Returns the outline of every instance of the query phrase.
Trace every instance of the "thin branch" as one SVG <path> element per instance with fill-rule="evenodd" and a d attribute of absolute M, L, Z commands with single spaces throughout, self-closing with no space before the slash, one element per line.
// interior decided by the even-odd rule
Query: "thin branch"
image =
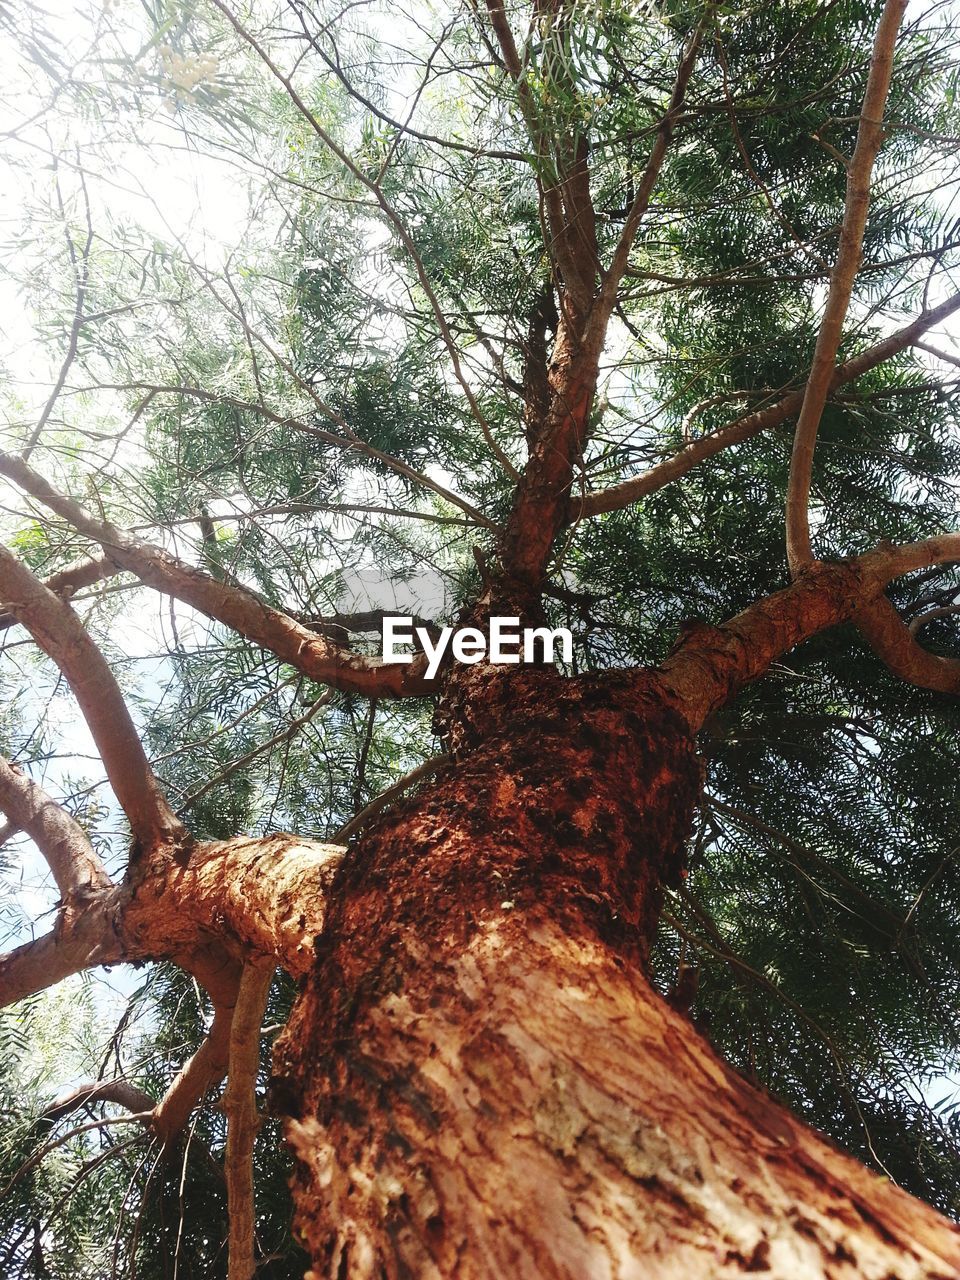
<path fill-rule="evenodd" d="M 311 46 L 350 96 L 383 123 L 396 131 L 399 136 L 409 137 L 472 156 L 516 162 L 529 162 L 529 156 L 519 151 L 488 148 L 438 136 L 412 127 L 409 121 L 404 122 L 391 117 L 360 91 L 344 73 L 338 58 L 331 58 L 322 47 L 316 37 L 311 36 L 305 27 L 305 34 Z M 298 9 L 298 17 L 304 26 L 302 12 Z"/>
<path fill-rule="evenodd" d="M 344 843 L 353 838 L 378 814 L 412 786 L 435 774 L 451 760 L 448 755 L 440 755 L 424 762 L 377 796 L 365 807 L 338 830 L 333 838 L 336 843 Z"/>
<path fill-rule="evenodd" d="M 270 738 L 252 748 L 242 756 L 235 759 L 204 783 L 187 797 L 180 807 L 181 814 L 191 808 L 204 796 L 247 767 L 250 763 L 276 746 L 290 741 L 303 726 L 309 722 L 316 712 L 331 702 L 333 693 L 328 692 L 315 700 L 302 715 L 296 718 Z"/>
<path fill-rule="evenodd" d="M 186 831 L 171 810 L 153 774 L 119 686 L 102 653 L 68 605 L 39 581 L 30 570 L 4 547 L 0 546 L 0 591 L 8 608 L 27 628 L 37 643 L 60 668 L 75 696 L 101 756 L 110 784 L 129 822 L 135 838 L 144 848 L 177 843 L 185 839 Z M 17 465 L 29 471 L 24 462 Z"/>
<path fill-rule="evenodd" d="M 62 806 L 57 803 L 35 782 L 17 767 L 0 757 L 0 807 L 13 822 L 32 839 L 50 868 L 63 901 L 82 898 L 111 887 L 111 880 L 82 828 Z"/>
<path fill-rule="evenodd" d="M 225 1163 L 229 1220 L 228 1256 L 228 1280 L 253 1280 L 255 1269 L 255 1217 L 253 1151 L 260 1120 L 256 1102 L 256 1083 L 260 1062 L 260 1030 L 275 969 L 271 962 L 244 966 L 229 1039 L 229 1073 L 228 1084 L 221 1105 L 227 1117 L 227 1137 Z"/>
<path fill-rule="evenodd" d="M 642 219 L 647 210 L 671 140 L 677 118 L 681 111 L 690 79 L 692 75 L 705 26 L 710 16 L 712 6 L 708 6 L 691 37 L 681 59 L 667 111 L 658 125 L 654 142 L 609 267 L 604 274 L 601 288 L 591 308 L 584 334 L 585 344 L 599 353 L 604 340 L 609 320 L 617 301 L 617 296 Z"/>
<path fill-rule="evenodd" d="M 460 353 L 446 320 L 443 308 L 432 286 L 419 251 L 404 221 L 384 195 L 379 182 L 371 180 L 321 125 L 294 86 L 291 78 L 283 73 L 260 42 L 241 23 L 222 0 L 211 0 L 240 37 L 254 51 L 277 81 L 282 85 L 290 100 L 311 129 L 351 176 L 371 193 L 400 240 L 413 266 L 419 283 L 429 303 L 456 377 L 476 421 L 491 451 L 512 479 L 516 479 L 518 474 L 511 461 L 496 441 L 462 367 Z"/>
<path fill-rule="evenodd" d="M 937 619 L 943 617 L 960 615 L 960 604 L 952 604 L 931 609 L 911 620 L 908 628 L 911 635 L 915 637 L 925 626 Z"/>
<path fill-rule="evenodd" d="M 763 822 L 753 814 L 721 801 L 715 795 L 704 795 L 704 803 L 707 807 L 731 818 L 736 826 L 753 828 L 769 838 L 773 843 L 781 845 L 786 852 L 782 856 L 809 877 L 813 868 L 831 878 L 867 912 L 863 917 L 884 930 L 899 943 L 902 938 L 905 922 L 902 917 L 867 892 L 829 859 L 822 856 L 784 832 Z M 852 907 L 840 897 L 842 904 L 852 911 Z"/>
<path fill-rule="evenodd" d="M 942 349 L 926 342 L 918 341 L 915 345 L 919 348 L 934 356 L 938 359 L 953 366 L 960 367 L 960 357 L 954 354 L 943 351 Z"/>
<path fill-rule="evenodd" d="M 75 278 L 75 305 L 67 347 L 58 375 L 48 398 L 22 452 L 22 457 L 27 460 L 42 435 L 64 386 L 68 374 L 78 352 L 80 333 L 86 321 L 84 310 L 89 277 L 90 256 L 94 235 L 89 198 L 83 169 L 78 167 L 85 209 L 86 227 L 85 242 L 78 259 L 69 228 L 65 224 L 64 231 Z M 56 189 L 60 199 L 60 186 L 57 178 Z M 65 210 L 60 200 L 61 212 L 65 218 Z"/>
<path fill-rule="evenodd" d="M 134 1114 L 121 1116 L 95 1119 L 69 1130 L 46 1143 L 21 1164 L 0 1190 L 0 1200 L 4 1199 L 15 1184 L 34 1168 L 38 1166 L 49 1152 L 67 1144 L 86 1132 L 106 1126 L 115 1126 L 134 1123 L 143 1124 L 149 1118 L 148 1114 Z"/>
<path fill-rule="evenodd" d="M 544 235 L 546 249 L 554 268 L 554 279 L 562 279 L 568 287 L 580 277 L 578 257 L 570 251 L 565 233 L 567 220 L 564 212 L 553 145 L 540 123 L 536 104 L 524 74 L 524 69 L 506 13 L 504 0 L 486 0 L 488 15 L 501 53 L 503 65 L 516 86 L 519 106 L 539 164 L 538 183 L 549 226 L 549 235 Z"/>
<path fill-rule="evenodd" d="M 346 434 L 340 435 L 297 418 L 276 413 L 263 404 L 203 388 L 179 384 L 129 383 L 97 383 L 99 390 L 144 391 L 154 394 L 177 394 L 204 402 L 225 405 L 243 412 L 255 413 L 267 421 L 308 434 L 347 453 L 355 453 L 379 462 L 392 471 L 433 492 L 468 515 L 478 525 L 495 530 L 496 524 L 468 502 L 442 485 L 398 459 L 375 448 L 351 433 L 348 424 L 332 410 L 328 410 L 328 416 L 339 425 Z"/>
<path fill-rule="evenodd" d="M 419 696 L 430 691 L 431 683 L 424 678 L 425 661 L 421 658 L 405 663 L 385 663 L 338 647 L 281 611 L 275 609 L 244 587 L 219 580 L 198 569 L 181 562 L 161 548 L 135 539 L 106 521 L 94 517 L 72 498 L 60 493 L 28 465 L 10 455 L 0 453 L 0 472 L 81 532 L 103 546 L 111 559 L 154 589 L 173 596 L 265 648 L 315 681 L 370 696 Z M 46 595 L 71 617 L 76 628 L 83 629 L 65 604 L 47 591 Z M 34 578 L 37 589 L 46 591 Z M 87 637 L 104 667 L 103 660 Z"/>
<path fill-rule="evenodd" d="M 574 516 L 588 517 L 621 509 L 658 490 L 682 476 L 703 461 L 736 444 L 742 442 L 784 422 L 802 406 L 804 391 L 794 391 L 763 409 L 744 415 L 707 436 L 702 437 L 641 475 L 605 489 L 570 500 Z M 955 293 L 938 306 L 923 312 L 913 321 L 835 369 L 831 379 L 830 389 L 835 390 L 912 346 L 923 346 L 919 339 L 922 334 L 960 310 L 960 293 Z"/>
<path fill-rule="evenodd" d="M 860 261 L 869 200 L 872 169 L 884 137 L 882 118 L 892 74 L 894 47 L 907 0 L 886 0 L 874 41 L 870 71 L 861 113 L 855 150 L 848 169 L 845 208 L 839 248 L 795 434 L 786 501 L 787 558 L 793 575 L 812 560 L 808 509 L 814 451 L 819 425 L 831 385 L 844 322 Z"/>

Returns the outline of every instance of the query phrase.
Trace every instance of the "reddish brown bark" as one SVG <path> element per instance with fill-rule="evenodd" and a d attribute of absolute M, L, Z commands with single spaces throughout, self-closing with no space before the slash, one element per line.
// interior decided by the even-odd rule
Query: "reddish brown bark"
<path fill-rule="evenodd" d="M 0 592 L 5 598 L 11 612 L 27 627 L 36 642 L 59 666 L 79 704 L 105 766 L 113 790 L 122 807 L 136 839 L 146 846 L 175 841 L 185 834 L 156 781 L 121 692 L 104 657 L 68 604 L 45 586 L 5 547 L 0 545 Z M 7 814 L 19 822 L 15 814 Z"/>
<path fill-rule="evenodd" d="M 880 596 L 856 615 L 857 625 L 863 636 L 892 672 L 904 679 L 942 693 L 960 696 L 960 660 L 936 655 L 923 648 L 887 598 Z"/>
<path fill-rule="evenodd" d="M 118 908 L 117 928 L 126 957 L 171 958 L 194 973 L 198 962 L 205 965 L 203 981 L 210 991 L 205 954 L 211 945 L 232 958 L 271 957 L 294 977 L 301 977 L 310 967 L 315 939 L 324 928 L 329 887 L 344 849 L 283 835 L 258 839 L 240 839 L 199 844 L 172 860 L 162 851 L 134 867 Z"/>
<path fill-rule="evenodd" d="M 846 316 L 862 256 L 862 244 L 870 198 L 872 169 L 884 138 L 883 116 L 893 68 L 894 50 L 907 0 L 885 0 L 873 45 L 868 81 L 861 109 L 855 150 L 847 167 L 846 200 L 838 250 L 818 334 L 817 342 L 795 431 L 786 499 L 786 538 L 788 562 L 793 575 L 812 561 L 808 510 L 814 452 L 820 421 L 832 383 Z"/>
<path fill-rule="evenodd" d="M 809 1277 L 944 1278 L 959 1273 L 960 1241 L 955 1227 L 834 1150 L 723 1066 L 690 1025 L 652 991 L 644 968 L 664 884 L 677 879 L 700 777 L 691 734 L 654 676 L 559 680 L 553 673 L 528 671 L 490 682 L 459 739 L 460 760 L 439 780 L 391 813 L 345 860 L 332 887 L 328 927 L 276 1059 L 276 1102 L 288 1116 L 298 1228 L 314 1262 L 309 1277 L 538 1277 L 723 1277 L 758 1271 L 787 1280 Z"/>
<path fill-rule="evenodd" d="M 529 459 L 519 483 L 503 539 L 502 556 L 506 571 L 522 583 L 535 586 L 542 581 L 556 536 L 568 519 L 570 489 L 575 467 L 587 439 L 590 413 L 597 384 L 598 369 L 597 354 L 583 353 L 578 336 L 565 319 L 560 324 L 548 372 L 549 408 L 538 431 L 531 433 L 533 441 Z"/>
<path fill-rule="evenodd" d="M 175 558 L 162 548 L 146 543 L 92 515 L 73 499 L 59 492 L 21 459 L 0 452 L 0 472 L 86 536 L 100 543 L 112 563 L 136 575 L 143 583 L 180 600 L 266 648 L 314 680 L 371 696 L 421 694 L 429 691 L 422 660 L 414 659 L 408 663 L 387 664 L 334 644 L 298 620 L 274 608 L 247 588 L 220 580 Z M 47 613 L 62 602 L 35 579 L 29 589 L 33 597 L 45 592 Z M 14 607 L 12 596 L 10 612 L 26 623 L 23 609 Z M 46 650 L 64 667 L 55 643 Z M 17 570 L 15 564 L 9 565 L 9 576 Z M 39 644 L 45 641 L 34 631 Z M 7 586 L 0 578 L 0 589 Z"/>
<path fill-rule="evenodd" d="M 362 993 L 362 1007 L 342 1027 L 342 1039 L 313 1064 L 305 1111 L 287 1129 L 297 1162 L 298 1221 L 314 1260 L 308 1277 L 459 1277 L 578 1280 L 586 1276 L 711 1280 L 757 1272 L 781 1280 L 833 1277 L 867 1280 L 947 1280 L 960 1268 L 960 1238 L 955 1227 L 823 1142 L 722 1065 L 686 1021 L 653 993 L 643 977 L 589 930 L 574 937 L 543 905 L 528 911 L 485 915 L 456 945 L 428 953 L 411 940 L 394 959 L 390 983 Z"/>

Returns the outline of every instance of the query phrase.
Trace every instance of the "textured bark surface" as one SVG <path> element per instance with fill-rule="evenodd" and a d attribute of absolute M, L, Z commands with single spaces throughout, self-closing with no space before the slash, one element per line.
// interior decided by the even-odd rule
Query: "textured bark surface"
<path fill-rule="evenodd" d="M 689 732 L 654 680 L 591 678 L 568 681 L 530 670 L 509 680 L 493 678 L 462 712 L 461 759 L 445 776 L 389 815 L 345 860 L 333 885 L 323 947 L 277 1054 L 275 1094 L 296 1159 L 297 1226 L 314 1262 L 311 1277 L 723 1277 L 755 1272 L 796 1280 L 806 1277 L 944 1278 L 960 1274 L 960 1237 L 941 1218 L 832 1149 L 722 1065 L 691 1025 L 653 992 L 644 973 L 647 948 L 659 911 L 662 884 L 677 877 L 700 776 Z"/>
<path fill-rule="evenodd" d="M 315 939 L 324 927 L 327 908 L 326 895 L 344 851 L 339 847 L 282 834 L 261 839 L 243 839 L 195 844 L 180 857 L 171 857 L 162 849 L 135 865 L 123 893 L 117 924 L 127 956 L 173 958 L 193 972 L 185 958 L 211 945 L 237 960 L 249 955 L 273 958 L 295 977 L 301 977 L 310 967 Z"/>
<path fill-rule="evenodd" d="M 314 1257 L 312 1277 L 610 1278 L 708 1280 L 754 1273 L 790 1280 L 818 1277 L 871 1280 L 955 1277 L 960 1267 L 960 1236 L 927 1208 L 835 1151 L 724 1067 L 687 1022 L 651 991 L 641 973 L 588 931 L 576 940 L 542 908 L 485 917 L 464 945 L 443 952 L 410 939 L 394 963 L 404 969 L 402 985 L 366 999 L 333 1051 L 314 1063 L 306 1114 L 288 1127 L 298 1165 L 299 1223 Z"/>

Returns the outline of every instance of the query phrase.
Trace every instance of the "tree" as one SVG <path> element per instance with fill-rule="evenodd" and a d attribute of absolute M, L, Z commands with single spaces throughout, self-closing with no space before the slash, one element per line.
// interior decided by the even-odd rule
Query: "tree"
<path fill-rule="evenodd" d="M 3 13 L 39 103 L 19 112 L 8 134 L 12 164 L 52 164 L 17 248 L 56 360 L 36 413 L 22 390 L 3 455 L 9 542 L 0 552 L 8 688 L 57 671 L 79 707 L 130 835 L 120 870 L 115 817 L 88 781 L 41 773 L 53 727 L 23 683 L 0 771 L 0 808 L 43 857 L 59 892 L 55 925 L 0 960 L 0 991 L 9 1005 L 95 966 L 162 962 L 156 1006 L 179 1027 L 184 973 L 205 989 L 213 1018 L 201 1045 L 156 1101 L 156 1079 L 102 1073 L 45 1111 L 42 1133 L 81 1107 L 121 1106 L 170 1155 L 202 1099 L 224 1079 L 230 1278 L 252 1276 L 257 1257 L 253 1155 L 260 1026 L 277 966 L 298 985 L 272 1057 L 271 1105 L 292 1155 L 295 1225 L 315 1276 L 951 1276 L 960 1268 L 958 1230 L 932 1209 L 829 1144 L 759 1085 L 947 1211 L 956 1211 L 956 1127 L 907 1090 L 957 1059 L 956 745 L 957 451 L 949 338 L 930 340 L 960 307 L 951 283 L 955 137 L 953 31 L 937 10 L 904 25 L 905 0 L 746 7 L 471 3 L 450 12 L 318 12 L 299 2 L 257 13 L 214 0 L 206 7 L 100 8 L 68 43 L 35 11 Z M 573 662 L 526 664 L 385 662 L 376 650 L 384 604 L 346 600 L 362 569 L 402 580 L 427 565 L 448 592 L 425 621 L 486 628 L 493 616 L 578 631 Z M 171 147 L 235 168 L 251 194 L 241 247 L 216 256 L 170 224 L 151 169 Z M 164 661 L 137 685 L 122 661 L 132 610 L 156 594 L 174 603 Z M 25 1211 L 7 1253 L 24 1274 L 45 1274 L 51 1231 Z M 42 1168 L 34 1124 L 10 1185 Z M 130 1250 L 158 1274 L 175 1274 L 135 1233 Z M 132 223 L 130 190 L 154 195 L 143 228 Z M 697 1019 L 743 1074 L 724 1062 L 688 1015 L 698 973 Z"/>

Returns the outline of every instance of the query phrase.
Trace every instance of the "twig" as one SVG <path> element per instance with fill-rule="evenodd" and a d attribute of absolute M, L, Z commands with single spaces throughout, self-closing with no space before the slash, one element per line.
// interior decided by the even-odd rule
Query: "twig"
<path fill-rule="evenodd" d="M 413 785 L 433 775 L 450 762 L 450 757 L 444 754 L 433 758 L 420 765 L 381 793 L 362 810 L 339 829 L 331 839 L 336 843 L 343 843 L 351 839 L 379 813 Z"/>

